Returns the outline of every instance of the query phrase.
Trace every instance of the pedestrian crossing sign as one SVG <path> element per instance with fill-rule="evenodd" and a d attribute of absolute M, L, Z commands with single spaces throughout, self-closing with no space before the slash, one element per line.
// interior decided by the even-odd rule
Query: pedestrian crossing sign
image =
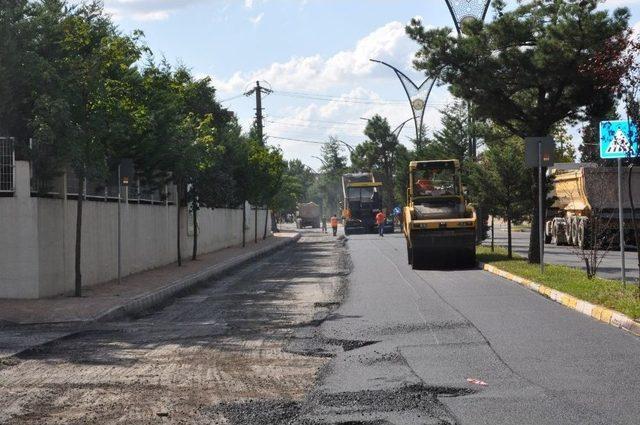
<path fill-rule="evenodd" d="M 615 121 L 604 121 L 600 123 L 600 158 L 605 159 L 631 158 L 638 156 L 638 129 L 634 124 L 626 120 L 619 120 Z"/>

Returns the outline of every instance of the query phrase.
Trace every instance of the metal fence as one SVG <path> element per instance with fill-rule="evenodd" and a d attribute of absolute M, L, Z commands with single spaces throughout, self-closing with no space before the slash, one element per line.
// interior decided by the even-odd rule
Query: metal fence
<path fill-rule="evenodd" d="M 151 186 L 143 184 L 140 179 L 136 179 L 128 186 L 123 186 L 121 190 L 122 202 L 158 205 L 168 204 L 170 205 L 174 203 L 173 195 L 168 186 L 161 187 L 155 186 Z M 88 180 L 84 181 L 84 187 L 85 199 L 94 201 L 117 202 L 118 198 L 118 194 L 117 177 L 107 182 Z M 78 197 L 81 181 L 71 172 L 59 177 L 59 181 L 54 185 L 58 189 L 47 191 L 46 196 L 62 196 L 63 180 L 66 177 L 66 197 L 73 199 Z M 39 195 L 32 187 L 33 195 Z"/>
<path fill-rule="evenodd" d="M 15 158 L 14 139 L 7 137 L 0 137 L 0 196 L 12 195 L 15 190 Z"/>

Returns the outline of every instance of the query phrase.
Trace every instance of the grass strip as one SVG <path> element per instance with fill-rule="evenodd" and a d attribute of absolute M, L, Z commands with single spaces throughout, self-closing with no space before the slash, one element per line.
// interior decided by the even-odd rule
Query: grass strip
<path fill-rule="evenodd" d="M 492 265 L 503 270 L 581 299 L 622 313 L 627 315 L 635 320 L 640 318 L 640 300 L 637 295 L 637 286 L 629 284 L 624 288 L 621 281 L 598 278 L 588 279 L 586 273 L 579 269 L 561 265 L 545 264 L 545 273 L 541 275 L 539 265 L 530 264 L 522 257 L 515 255 L 513 259 L 508 259 L 506 248 L 496 247 L 495 252 L 491 252 L 490 247 L 479 246 L 477 252 L 479 261 Z"/>

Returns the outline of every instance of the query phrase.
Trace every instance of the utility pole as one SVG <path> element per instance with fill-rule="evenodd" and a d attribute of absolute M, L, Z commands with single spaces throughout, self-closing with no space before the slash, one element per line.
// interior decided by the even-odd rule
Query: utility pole
<path fill-rule="evenodd" d="M 260 81 L 256 81 L 256 87 L 249 91 L 245 93 L 245 96 L 252 96 L 254 93 L 256 96 L 256 125 L 259 139 L 260 143 L 264 145 L 263 127 L 262 100 L 262 94 L 268 94 L 272 93 L 272 90 L 265 88 L 260 85 Z"/>

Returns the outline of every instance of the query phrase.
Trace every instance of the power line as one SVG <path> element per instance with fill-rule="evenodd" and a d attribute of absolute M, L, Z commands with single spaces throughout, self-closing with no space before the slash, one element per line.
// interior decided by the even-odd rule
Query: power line
<path fill-rule="evenodd" d="M 302 93 L 279 91 L 274 91 L 274 94 L 288 97 L 332 102 L 374 105 L 397 105 L 406 103 L 406 101 L 379 101 L 370 99 L 342 97 L 327 95 L 323 95 L 319 94 L 315 95 L 311 95 Z"/>
<path fill-rule="evenodd" d="M 245 94 L 244 93 L 222 100 L 218 101 L 221 103 L 225 103 L 245 96 Z"/>
<path fill-rule="evenodd" d="M 311 119 L 291 118 L 280 116 L 270 116 L 276 119 L 294 121 L 303 122 L 316 123 L 314 122 L 333 124 L 345 125 L 349 125 L 361 127 L 365 125 L 360 122 L 346 122 L 326 120 Z"/>
<path fill-rule="evenodd" d="M 317 144 L 324 145 L 328 143 L 328 141 L 323 142 L 321 141 L 317 141 L 302 139 L 284 137 L 276 136 L 268 136 L 271 138 L 282 140 L 298 142 L 302 143 Z M 339 140 L 339 142 L 344 144 L 351 148 L 355 148 L 352 145 L 345 142 L 341 140 Z"/>
<path fill-rule="evenodd" d="M 315 144 L 319 144 L 323 145 L 327 143 L 327 142 L 314 141 L 308 140 L 291 138 L 276 136 L 269 136 L 267 137 L 282 140 L 298 142 L 305 143 Z"/>
<path fill-rule="evenodd" d="M 303 124 L 301 123 L 291 123 L 282 121 L 278 121 L 266 120 L 267 123 L 279 125 L 289 127 L 316 128 L 323 129 L 331 129 L 337 126 L 345 126 L 345 124 L 324 125 L 320 125 L 312 123 Z M 362 124 L 361 127 L 365 127 Z"/>

